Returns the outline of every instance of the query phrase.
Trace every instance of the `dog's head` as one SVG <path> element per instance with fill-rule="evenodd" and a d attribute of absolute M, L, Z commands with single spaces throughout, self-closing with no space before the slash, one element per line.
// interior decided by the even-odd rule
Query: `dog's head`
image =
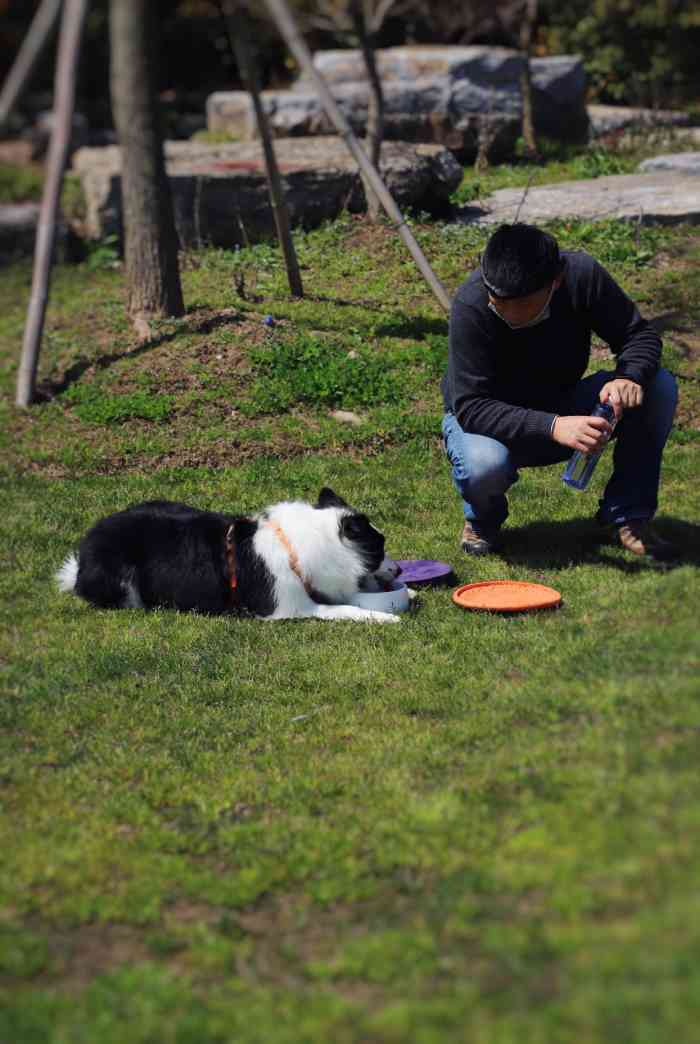
<path fill-rule="evenodd" d="M 330 488 L 324 487 L 320 492 L 315 508 L 319 509 L 334 508 L 339 509 L 338 516 L 339 535 L 342 543 L 351 548 L 361 562 L 365 571 L 364 575 L 360 580 L 361 589 L 370 591 L 382 589 L 398 575 L 400 568 L 394 561 L 386 557 L 384 552 L 385 536 L 372 525 L 366 515 L 353 508 Z"/>

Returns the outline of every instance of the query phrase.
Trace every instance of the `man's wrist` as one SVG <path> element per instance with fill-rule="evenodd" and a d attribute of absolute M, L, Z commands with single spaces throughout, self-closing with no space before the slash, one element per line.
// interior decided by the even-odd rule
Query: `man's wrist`
<path fill-rule="evenodd" d="M 552 421 L 550 428 L 550 438 L 554 440 L 554 432 L 556 423 L 560 415 L 555 415 Z"/>

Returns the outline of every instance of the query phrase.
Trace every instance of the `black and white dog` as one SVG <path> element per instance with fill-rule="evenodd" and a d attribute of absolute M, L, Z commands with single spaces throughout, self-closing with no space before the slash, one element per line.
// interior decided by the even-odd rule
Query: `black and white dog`
<path fill-rule="evenodd" d="M 271 620 L 306 617 L 392 623 L 400 622 L 395 614 L 369 610 L 348 604 L 359 591 L 380 591 L 397 577 L 400 568 L 384 554 L 384 536 L 360 513 L 329 489 L 323 488 L 315 505 L 302 502 L 279 502 L 251 518 L 200 510 L 180 503 L 155 501 L 138 504 L 102 519 L 82 538 L 77 555 L 70 555 L 55 576 L 61 590 L 74 593 L 101 608 L 143 608 L 162 607 L 210 613 L 240 612 Z"/>

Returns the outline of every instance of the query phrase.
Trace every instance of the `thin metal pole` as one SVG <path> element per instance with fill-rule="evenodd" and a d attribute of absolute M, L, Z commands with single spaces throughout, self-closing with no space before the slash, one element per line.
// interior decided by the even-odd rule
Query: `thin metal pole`
<path fill-rule="evenodd" d="M 302 281 L 290 228 L 289 214 L 277 163 L 268 121 L 262 102 L 257 71 L 252 55 L 246 13 L 241 6 L 220 0 L 221 9 L 226 23 L 229 41 L 233 48 L 239 69 L 253 104 L 259 134 L 263 149 L 270 201 L 279 242 L 283 252 L 290 290 L 294 297 L 304 297 Z M 232 24 L 232 9 L 237 6 L 237 22 L 235 30 Z"/>
<path fill-rule="evenodd" d="M 266 5 L 287 45 L 308 77 L 313 81 L 324 109 L 351 153 L 397 229 L 421 273 L 445 310 L 449 312 L 451 304 L 447 291 L 434 272 L 406 223 L 398 207 L 375 167 L 371 163 L 347 121 L 336 104 L 325 80 L 315 67 L 309 50 L 297 29 L 286 0 L 265 0 Z"/>
<path fill-rule="evenodd" d="M 49 293 L 51 267 L 60 197 L 72 129 L 78 59 L 88 0 L 66 0 L 62 18 L 56 67 L 54 100 L 55 116 L 47 159 L 47 172 L 38 222 L 31 294 L 29 303 L 17 384 L 16 405 L 26 408 L 34 398 L 36 375 L 43 328 Z"/>
<path fill-rule="evenodd" d="M 43 0 L 35 15 L 13 64 L 0 91 L 0 129 L 4 126 L 29 82 L 40 57 L 50 38 L 61 8 L 62 0 Z"/>

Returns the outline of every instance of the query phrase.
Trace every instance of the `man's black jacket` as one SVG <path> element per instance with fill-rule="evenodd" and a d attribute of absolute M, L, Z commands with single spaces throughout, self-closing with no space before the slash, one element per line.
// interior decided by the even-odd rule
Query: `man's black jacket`
<path fill-rule="evenodd" d="M 488 308 L 488 295 L 477 270 L 459 288 L 453 302 L 450 315 L 448 368 L 441 385 L 446 410 L 454 413 L 464 431 L 489 436 L 507 445 L 549 437 L 554 418 L 588 366 L 592 331 L 607 343 L 616 357 L 615 376 L 629 378 L 644 387 L 657 373 L 661 351 L 661 338 L 611 276 L 592 256 L 582 252 L 562 252 L 565 263 L 562 285 L 552 294 L 549 319 L 528 329 L 513 330 Z"/>

